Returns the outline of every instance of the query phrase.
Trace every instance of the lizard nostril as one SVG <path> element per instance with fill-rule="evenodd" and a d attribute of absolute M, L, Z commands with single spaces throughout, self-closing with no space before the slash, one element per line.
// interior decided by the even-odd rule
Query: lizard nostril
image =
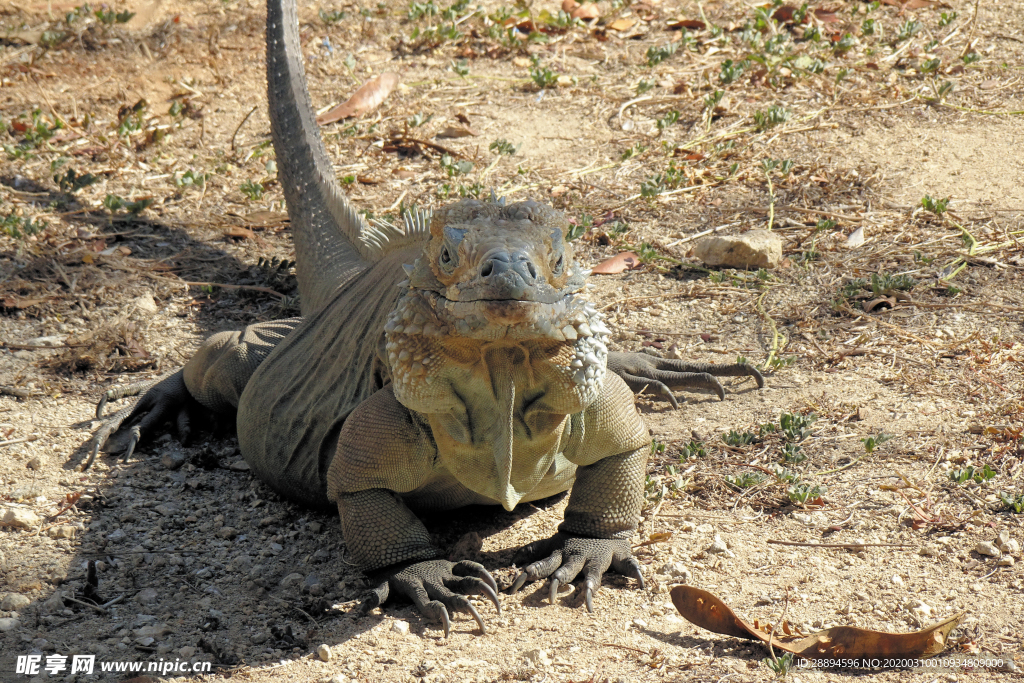
<path fill-rule="evenodd" d="M 493 261 L 488 260 L 484 265 L 480 273 L 481 277 L 486 277 L 490 276 L 493 271 Z"/>
<path fill-rule="evenodd" d="M 537 272 L 535 267 L 533 263 L 529 261 L 526 261 L 526 267 L 532 279 L 537 277 Z"/>

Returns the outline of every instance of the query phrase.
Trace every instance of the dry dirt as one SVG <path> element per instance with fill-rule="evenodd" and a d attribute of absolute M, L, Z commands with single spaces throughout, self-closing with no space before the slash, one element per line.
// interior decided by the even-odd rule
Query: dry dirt
<path fill-rule="evenodd" d="M 323 129 L 354 203 L 381 215 L 413 202 L 435 206 L 465 190 L 547 199 L 580 221 L 579 256 L 593 264 L 627 248 L 646 257 L 643 269 L 595 279 L 594 300 L 607 311 L 619 349 L 651 348 L 701 361 L 732 362 L 738 355 L 774 369 L 760 392 L 751 381 L 728 380 L 725 399 L 691 393 L 678 411 L 645 396 L 637 400 L 656 439 L 643 522 L 635 540 L 648 588 L 609 574 L 590 615 L 568 595 L 549 606 L 544 586 L 501 596 L 502 615 L 480 603 L 488 634 L 460 614 L 448 639 L 409 605 L 390 605 L 365 617 L 349 612 L 367 584 L 348 564 L 336 518 L 282 501 L 246 472 L 229 425 L 184 447 L 168 434 L 142 447 L 129 464 L 104 456 L 82 473 L 100 392 L 180 366 L 210 333 L 295 313 L 294 278 L 259 263 L 291 255 L 264 101 L 262 9 L 255 0 L 207 3 L 166 0 L 112 8 L 138 12 L 127 24 L 63 19 L 75 4 L 32 2 L 0 4 L 0 135 L 6 151 L 0 176 L 0 514 L 37 514 L 30 528 L 0 527 L 0 681 L 149 680 L 126 673 L 16 675 L 16 657 L 86 654 L 107 662 L 210 662 L 211 675 L 168 674 L 170 680 L 495 681 L 769 680 L 763 648 L 696 628 L 674 612 L 667 590 L 683 582 L 713 591 L 746 618 L 793 624 L 806 632 L 841 624 L 907 632 L 965 610 L 941 667 L 876 671 L 792 669 L 791 680 L 815 683 L 865 675 L 881 680 L 976 681 L 1019 678 L 1024 659 L 1022 520 L 1002 499 L 1024 501 L 1024 294 L 1024 123 L 1024 4 L 1017 2 L 812 3 L 823 38 L 814 43 L 803 28 L 773 24 L 744 32 L 756 10 L 739 2 L 598 4 L 610 26 L 549 31 L 548 42 L 505 41 L 478 15 L 459 22 L 463 36 L 426 45 L 412 30 L 452 24 L 440 15 L 409 18 L 407 4 L 310 5 L 300 8 L 312 97 L 318 109 L 341 101 L 364 80 L 387 69 L 402 74 L 403 84 L 376 113 Z M 481 560 L 506 587 L 514 548 L 555 531 L 565 500 L 508 512 L 473 509 L 427 520 L 450 557 Z M 786 262 L 773 272 L 708 271 L 686 255 L 697 233 L 769 226 L 785 241 Z M 801 505 L 773 475 L 785 438 L 761 427 L 811 412 L 817 417 L 800 446 L 806 460 L 784 466 L 824 490 Z M 669 20 L 701 18 L 701 10 L 723 33 L 691 29 L 695 42 L 651 66 L 647 51 L 680 39 Z M 440 159 L 443 150 L 474 162 L 469 175 L 448 177 Z M 761 56 L 732 83 L 721 80 L 724 61 Z M 975 550 L 1004 532 L 1018 548 L 992 557 Z M 988 466 L 995 477 L 956 484 L 949 472 Z M 73 192 L 53 179 L 69 170 L 97 181 Z M 114 603 L 101 612 L 87 606 L 89 562 L 96 570 L 95 600 Z M 779 126 L 756 125 L 774 103 L 791 113 Z M 919 208 L 924 196 L 952 200 L 944 217 Z M 820 58 L 823 74 L 778 58 L 788 54 Z M 110 196 L 153 202 L 137 214 L 118 208 Z M 751 444 L 728 446 L 722 439 L 732 430 L 758 436 Z M 501 138 L 521 148 L 500 158 L 488 146 Z M 547 69 L 558 82 L 540 89 L 530 69 Z M 916 278 L 909 291 L 884 282 L 898 273 Z M 713 117 L 703 101 L 718 88 L 725 94 Z M 472 129 L 474 137 L 436 137 L 449 126 Z M 767 159 L 793 161 L 789 174 L 764 168 Z M 882 297 L 850 281 L 876 276 Z M 546 2 L 507 10 L 558 13 Z M 639 197 L 641 183 L 651 180 L 665 192 Z M 338 23 L 318 18 L 318 10 L 347 12 Z M 869 454 L 863 439 L 892 435 Z M 863 245 L 844 246 L 859 227 Z M 812 544 L 879 544 L 823 549 Z"/>

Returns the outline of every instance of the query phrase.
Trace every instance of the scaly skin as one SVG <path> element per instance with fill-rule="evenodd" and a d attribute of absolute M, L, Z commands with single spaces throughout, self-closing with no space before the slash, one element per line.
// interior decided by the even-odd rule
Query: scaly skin
<path fill-rule="evenodd" d="M 405 596 L 448 632 L 453 612 L 468 612 L 483 630 L 483 619 L 460 593 L 485 595 L 499 608 L 494 580 L 480 564 L 445 562 L 415 512 L 485 503 L 507 508 L 572 489 L 559 533 L 524 549 L 531 562 L 514 581 L 513 592 L 529 581 L 551 578 L 551 594 L 582 572 L 587 609 L 608 568 L 643 581 L 628 545 L 641 509 L 649 437 L 629 389 L 652 388 L 675 403 L 670 389 L 696 385 L 722 391 L 713 375 L 760 374 L 748 366 L 704 366 L 607 351 L 607 330 L 596 309 L 581 296 L 586 277 L 565 237 L 569 225 L 563 214 L 537 202 L 462 201 L 434 212 L 407 215 L 404 227 L 364 223 L 338 188 L 313 117 L 302 67 L 294 0 L 268 0 L 267 33 L 268 92 L 275 149 L 295 239 L 303 318 L 252 325 L 241 331 L 215 334 L 183 368 L 151 387 L 131 410 L 120 411 L 97 432 L 93 450 L 130 451 L 161 422 L 177 416 L 180 429 L 188 431 L 187 410 L 193 404 L 236 419 L 241 450 L 253 473 L 286 497 L 311 506 L 337 506 L 349 556 L 379 580 L 363 607 L 373 608 L 395 594 Z M 137 394 L 141 386 L 105 397 Z"/>

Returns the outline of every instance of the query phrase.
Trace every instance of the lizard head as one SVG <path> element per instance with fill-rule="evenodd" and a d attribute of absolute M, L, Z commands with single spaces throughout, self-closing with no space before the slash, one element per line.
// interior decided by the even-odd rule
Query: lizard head
<path fill-rule="evenodd" d="M 385 325 L 388 360 L 394 374 L 400 399 L 409 406 L 416 377 L 429 375 L 424 366 L 437 367 L 439 355 L 465 366 L 487 349 L 497 346 L 530 347 L 529 358 L 546 358 L 550 368 L 557 372 L 577 401 L 591 401 L 602 384 L 607 355 L 606 341 L 609 330 L 592 304 L 580 296 L 589 273 L 578 264 L 566 236 L 570 225 L 563 213 L 538 202 L 526 201 L 506 205 L 502 202 L 467 199 L 434 211 L 430 226 L 430 237 L 419 257 L 407 270 L 406 290 Z"/>

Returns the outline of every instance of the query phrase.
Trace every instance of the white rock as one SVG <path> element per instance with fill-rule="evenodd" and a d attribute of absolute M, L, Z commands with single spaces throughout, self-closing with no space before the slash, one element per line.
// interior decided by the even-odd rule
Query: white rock
<path fill-rule="evenodd" d="M 192 646 L 183 646 L 177 650 L 177 653 L 184 659 L 188 660 L 195 656 L 197 649 Z"/>
<path fill-rule="evenodd" d="M 126 534 L 122 529 L 118 528 L 112 532 L 106 537 L 108 541 L 114 542 L 118 542 L 124 540 L 126 536 Z"/>
<path fill-rule="evenodd" d="M 706 552 L 710 554 L 722 554 L 728 557 L 735 557 L 734 553 L 729 550 L 728 546 L 722 538 L 718 535 L 715 535 L 712 544 L 707 548 Z"/>
<path fill-rule="evenodd" d="M 632 625 L 638 628 L 642 629 L 647 627 L 647 623 L 644 619 L 636 618 L 632 620 Z"/>
<path fill-rule="evenodd" d="M 76 528 L 71 525 L 60 525 L 62 526 L 52 527 L 46 531 L 48 537 L 56 539 L 73 539 L 76 534 Z"/>
<path fill-rule="evenodd" d="M 891 578 L 892 583 L 901 588 L 904 584 L 904 580 L 898 575 L 893 575 Z"/>
<path fill-rule="evenodd" d="M 995 557 L 998 557 L 1001 553 L 994 543 L 987 541 L 981 541 L 976 545 L 974 549 L 978 554 Z"/>
<path fill-rule="evenodd" d="M 539 649 L 534 649 L 526 652 L 523 655 L 526 660 L 537 667 L 544 667 L 552 665 L 552 661 L 545 650 Z"/>
<path fill-rule="evenodd" d="M 392 625 L 391 630 L 396 633 L 404 635 L 409 633 L 410 627 L 409 623 L 403 620 L 396 620 Z"/>
<path fill-rule="evenodd" d="M 924 622 L 929 620 L 933 617 L 934 609 L 922 601 L 917 599 L 912 599 L 908 605 L 910 612 L 919 619 L 917 620 Z"/>
<path fill-rule="evenodd" d="M 1004 566 L 1009 567 L 1013 566 L 1015 562 L 1014 558 L 1010 555 L 1003 555 L 997 562 L 997 566 Z"/>
<path fill-rule="evenodd" d="M 672 562 L 664 565 L 659 571 L 660 574 L 666 575 L 672 578 L 682 579 L 685 582 L 689 582 L 692 578 L 692 571 L 680 562 Z"/>
<path fill-rule="evenodd" d="M 320 660 L 324 662 L 329 662 L 331 659 L 332 653 L 329 647 L 325 644 L 322 644 L 317 647 L 317 655 Z"/>
<path fill-rule="evenodd" d="M 33 529 L 37 527 L 41 520 L 37 515 L 30 510 L 23 508 L 9 508 L 4 513 L 0 521 L 0 526 L 5 526 L 23 529 Z"/>
<path fill-rule="evenodd" d="M 710 236 L 697 243 L 695 247 L 695 255 L 709 266 L 723 266 L 743 269 L 756 268 L 776 268 L 782 260 L 782 241 L 776 234 L 767 230 L 752 230 L 737 236 Z"/>
<path fill-rule="evenodd" d="M 0 633 L 8 632 L 16 629 L 20 627 L 20 621 L 16 618 L 0 618 Z"/>
<path fill-rule="evenodd" d="M 335 675 L 326 677 L 319 679 L 319 683 L 347 683 L 348 679 L 344 675 L 340 674 L 335 674 Z"/>
<path fill-rule="evenodd" d="M 15 593 L 9 593 L 0 602 L 0 610 L 12 612 L 17 612 L 31 604 L 31 599 L 23 595 Z"/>
<path fill-rule="evenodd" d="M 710 524 L 704 524 L 698 525 L 695 529 L 696 532 L 705 534 L 714 532 L 714 526 Z"/>
<path fill-rule="evenodd" d="M 155 313 L 158 311 L 158 307 L 151 293 L 147 292 L 142 295 L 134 299 L 132 303 L 140 311 L 147 313 Z"/>

